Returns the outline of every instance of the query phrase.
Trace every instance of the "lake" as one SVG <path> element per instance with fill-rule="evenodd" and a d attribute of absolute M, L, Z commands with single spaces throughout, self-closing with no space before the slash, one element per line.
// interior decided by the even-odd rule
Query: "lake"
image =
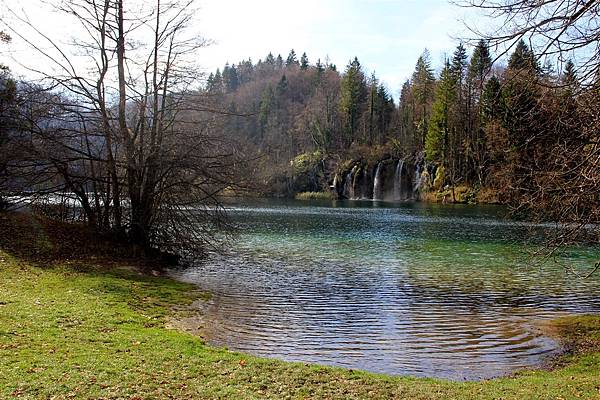
<path fill-rule="evenodd" d="M 226 254 L 215 254 L 187 269 L 171 272 L 174 276 L 212 294 L 210 300 L 198 302 L 205 337 L 209 343 L 260 356 L 391 374 L 474 380 L 506 375 L 519 369 L 541 365 L 560 350 L 558 343 L 544 335 L 540 327 L 543 321 L 562 315 L 600 312 L 600 273 L 587 280 L 578 279 L 554 262 L 540 264 L 529 256 L 540 242 L 541 233 L 554 227 L 526 224 L 503 219 L 503 208 L 489 206 L 436 205 L 419 203 L 396 204 L 372 202 L 307 202 L 268 200 L 256 200 L 230 206 L 230 215 L 242 232 L 232 242 Z M 600 255 L 599 249 L 580 249 L 571 251 L 560 259 L 580 268 L 589 268 Z"/>

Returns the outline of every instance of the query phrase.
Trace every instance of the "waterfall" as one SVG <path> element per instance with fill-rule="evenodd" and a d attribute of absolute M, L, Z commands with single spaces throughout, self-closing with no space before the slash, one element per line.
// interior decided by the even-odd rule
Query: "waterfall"
<path fill-rule="evenodd" d="M 383 198 L 382 187 L 382 179 L 381 175 L 382 171 L 382 163 L 380 162 L 377 167 L 374 181 L 373 192 L 373 200 L 382 200 Z"/>
<path fill-rule="evenodd" d="M 395 174 L 394 183 L 394 199 L 397 200 L 402 200 L 402 175 L 404 164 L 404 160 L 399 160 L 397 166 Z"/>
<path fill-rule="evenodd" d="M 414 183 L 413 192 L 417 192 L 420 188 L 421 184 L 421 167 L 420 163 L 417 163 L 416 168 L 415 175 L 415 179 Z"/>
<path fill-rule="evenodd" d="M 354 167 L 352 171 L 353 175 L 353 181 L 352 185 L 353 189 L 353 198 L 356 199 L 360 199 L 361 197 L 361 191 L 360 182 L 361 176 L 360 172 L 360 168 L 358 165 Z"/>
<path fill-rule="evenodd" d="M 355 165 L 346 176 L 344 180 L 344 187 L 343 192 L 344 196 L 348 199 L 356 199 L 356 181 L 358 177 L 356 172 L 359 172 L 359 165 Z"/>
<path fill-rule="evenodd" d="M 335 197 L 338 198 L 340 194 L 339 191 L 339 175 L 337 174 L 335 174 L 332 186 L 330 187 L 334 193 Z"/>
<path fill-rule="evenodd" d="M 368 165 L 365 165 L 363 169 L 363 174 L 361 188 L 361 198 L 366 199 L 370 198 L 368 191 L 368 180 L 369 182 L 368 175 Z"/>
<path fill-rule="evenodd" d="M 348 199 L 352 199 L 354 197 L 352 184 L 353 179 L 352 174 L 353 170 L 351 170 L 347 175 L 344 180 L 344 187 L 343 192 L 344 196 Z"/>

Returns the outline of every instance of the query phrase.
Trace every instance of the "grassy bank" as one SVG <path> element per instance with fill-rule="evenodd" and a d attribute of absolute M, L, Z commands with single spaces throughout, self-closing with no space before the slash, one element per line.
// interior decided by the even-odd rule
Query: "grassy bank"
<path fill-rule="evenodd" d="M 584 317 L 560 319 L 548 327 L 572 346 L 573 355 L 564 358 L 554 370 L 524 372 L 515 377 L 479 382 L 456 383 L 436 380 L 391 377 L 338 369 L 261 359 L 207 346 L 193 336 L 168 328 L 168 320 L 197 296 L 192 287 L 164 278 L 139 273 L 139 264 L 106 242 L 98 241 L 88 247 L 85 230 L 81 227 L 73 241 L 68 229 L 23 216 L 0 214 L 0 398 L 43 399 L 99 398 L 106 399 L 252 399 L 256 398 L 285 399 L 561 399 L 600 398 L 600 317 Z"/>
<path fill-rule="evenodd" d="M 298 200 L 302 200 L 306 201 L 313 200 L 332 200 L 334 195 L 330 192 L 303 192 L 295 195 L 295 199 Z"/>

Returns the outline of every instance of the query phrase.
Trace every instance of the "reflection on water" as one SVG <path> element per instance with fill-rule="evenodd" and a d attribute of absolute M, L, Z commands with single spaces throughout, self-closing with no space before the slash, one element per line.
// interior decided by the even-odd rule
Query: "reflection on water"
<path fill-rule="evenodd" d="M 510 223 L 498 217 L 498 209 L 490 207 L 446 207 L 411 204 L 391 207 L 376 203 L 337 203 L 335 207 L 302 203 L 270 201 L 233 207 L 231 214 L 243 231 L 226 256 L 213 255 L 210 259 L 184 271 L 172 272 L 175 276 L 213 293 L 212 299 L 201 304 L 206 337 L 210 343 L 262 356 L 395 374 L 464 379 L 488 378 L 540 363 L 558 351 L 557 343 L 543 336 L 536 326 L 540 320 L 566 313 L 600 312 L 600 300 L 597 295 L 600 284 L 598 276 L 586 281 L 578 281 L 557 266 L 530 266 L 523 240 L 532 241 L 541 230 L 550 227 Z M 570 263 L 583 267 L 591 265 L 599 251 L 582 250 L 569 254 Z"/>

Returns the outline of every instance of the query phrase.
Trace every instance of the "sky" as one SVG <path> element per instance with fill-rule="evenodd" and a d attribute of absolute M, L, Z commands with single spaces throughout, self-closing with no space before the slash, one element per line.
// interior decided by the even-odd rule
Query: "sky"
<path fill-rule="evenodd" d="M 227 62 L 232 63 L 251 58 L 254 62 L 264 58 L 270 52 L 286 57 L 291 48 L 300 56 L 305 51 L 313 64 L 319 57 L 323 62 L 327 57 L 342 70 L 356 55 L 368 74 L 374 72 L 385 83 L 392 94 L 397 97 L 402 83 L 411 76 L 416 60 L 426 47 L 430 52 L 433 66 L 439 70 L 445 57 L 451 54 L 458 43 L 458 38 L 469 36 L 463 20 L 472 23 L 476 20 L 474 12 L 453 5 L 447 0 L 306 0 L 300 1 L 278 0 L 199 0 L 199 9 L 194 26 L 202 36 L 213 41 L 212 45 L 198 51 L 198 63 L 209 72 L 221 67 Z M 78 35 L 68 23 L 61 23 L 61 16 L 51 12 L 38 0 L 1 0 L 5 5 L 19 11 L 24 10 L 28 17 L 41 31 L 65 38 Z M 9 50 L 20 59 L 27 59 L 29 52 L 23 50 L 16 39 Z M 2 12 L 2 17 L 6 20 L 7 12 Z M 0 54 L 5 61 L 6 54 Z M 15 64 L 13 70 L 20 70 Z"/>
<path fill-rule="evenodd" d="M 219 1 L 203 0 L 202 8 L 201 30 L 210 38 L 216 40 L 216 44 L 204 51 L 209 61 L 220 60 L 220 65 L 227 61 L 233 62 L 250 57 L 255 61 L 266 56 L 270 50 L 275 54 L 281 53 L 284 59 L 292 47 L 299 55 L 306 52 L 311 62 L 328 57 L 342 70 L 355 55 L 369 72 L 374 72 L 395 92 L 411 74 L 417 59 L 426 47 L 430 51 L 433 64 L 437 67 L 443 63 L 444 55 L 452 52 L 457 43 L 457 37 L 468 35 L 462 20 L 466 17 L 465 10 L 451 4 L 446 0 L 312 0 L 296 1 L 266 0 L 244 1 Z M 223 23 L 221 15 L 228 15 L 227 23 Z"/>

